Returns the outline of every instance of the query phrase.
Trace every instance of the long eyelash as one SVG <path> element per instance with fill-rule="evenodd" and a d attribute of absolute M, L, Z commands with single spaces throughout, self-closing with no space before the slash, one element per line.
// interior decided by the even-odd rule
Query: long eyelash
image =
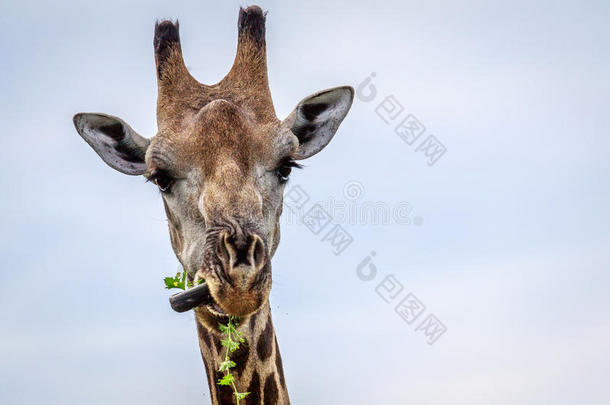
<path fill-rule="evenodd" d="M 280 167 L 291 167 L 299 169 L 301 169 L 304 167 L 303 165 L 296 162 L 294 158 L 290 157 L 288 157 L 283 159 L 280 165 Z"/>

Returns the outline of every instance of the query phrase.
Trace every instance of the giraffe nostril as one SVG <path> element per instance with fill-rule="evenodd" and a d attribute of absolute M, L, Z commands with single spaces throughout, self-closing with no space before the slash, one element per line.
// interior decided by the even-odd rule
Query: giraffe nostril
<path fill-rule="evenodd" d="M 256 270 L 260 270 L 264 266 L 266 259 L 265 246 L 262 238 L 255 234 L 251 234 L 246 236 L 230 235 L 223 233 L 219 246 L 219 254 L 221 258 L 227 264 L 229 268 L 234 268 L 240 266 L 245 266 L 252 267 Z"/>
<path fill-rule="evenodd" d="M 266 255 L 264 243 L 262 239 L 257 235 L 253 235 L 252 240 L 250 247 L 248 256 L 251 264 L 257 271 L 261 269 L 265 264 L 266 260 Z"/>

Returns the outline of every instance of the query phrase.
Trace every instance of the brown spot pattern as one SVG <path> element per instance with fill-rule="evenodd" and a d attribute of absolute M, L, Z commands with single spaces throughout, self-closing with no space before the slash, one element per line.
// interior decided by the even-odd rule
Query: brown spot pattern
<path fill-rule="evenodd" d="M 246 392 L 251 392 L 246 398 L 246 405 L 262 405 L 261 398 L 261 386 L 260 377 L 257 371 L 255 370 L 252 376 L 251 381 Z"/>
<path fill-rule="evenodd" d="M 252 314 L 249 321 L 250 331 L 253 332 L 255 328 L 256 324 L 257 316 L 257 314 Z"/>
<path fill-rule="evenodd" d="M 257 344 L 257 352 L 258 356 L 261 361 L 265 361 L 271 355 L 273 347 L 273 328 L 272 323 L 270 318 L 268 318 L 265 328 L 261 335 L 259 337 Z"/>
<path fill-rule="evenodd" d="M 279 394 L 278 388 L 275 379 L 275 374 L 270 374 L 267 378 L 265 382 L 263 397 L 264 403 L 266 405 L 276 405 L 278 400 Z"/>
<path fill-rule="evenodd" d="M 246 367 L 248 363 L 250 352 L 250 348 L 248 342 L 243 342 L 245 343 L 241 343 L 239 349 L 238 349 L 230 355 L 231 359 L 236 363 L 234 370 L 237 375 L 240 376 Z"/>

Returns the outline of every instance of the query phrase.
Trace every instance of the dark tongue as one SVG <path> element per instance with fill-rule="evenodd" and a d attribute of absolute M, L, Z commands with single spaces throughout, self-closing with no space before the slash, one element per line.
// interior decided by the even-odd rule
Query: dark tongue
<path fill-rule="evenodd" d="M 214 303 L 213 299 L 210 294 L 208 285 L 205 283 L 173 295 L 169 298 L 170 304 L 173 310 L 181 313 L 192 309 L 200 305 L 205 305 Z"/>

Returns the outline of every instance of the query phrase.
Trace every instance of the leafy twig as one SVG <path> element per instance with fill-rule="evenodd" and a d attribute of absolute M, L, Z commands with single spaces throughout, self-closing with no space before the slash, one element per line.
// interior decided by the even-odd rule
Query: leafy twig
<path fill-rule="evenodd" d="M 241 343 L 246 342 L 241 333 L 237 329 L 238 323 L 235 317 L 229 315 L 227 325 L 219 324 L 219 328 L 225 338 L 221 340 L 221 344 L 225 347 L 225 358 L 218 371 L 226 373 L 222 378 L 218 380 L 218 385 L 225 386 L 231 386 L 235 395 L 237 405 L 240 405 L 240 400 L 245 398 L 250 392 L 239 393 L 235 385 L 234 377 L 230 370 L 236 366 L 236 363 L 230 359 L 230 354 L 239 349 Z"/>
<path fill-rule="evenodd" d="M 250 392 L 238 392 L 231 369 L 235 367 L 236 363 L 230 359 L 230 354 L 239 349 L 241 343 L 246 342 L 241 333 L 237 330 L 238 322 L 234 316 L 229 315 L 227 325 L 219 324 L 219 328 L 225 338 L 221 340 L 222 346 L 226 348 L 224 361 L 220 365 L 219 371 L 226 374 L 218 381 L 218 385 L 225 386 L 230 386 L 233 390 L 236 400 L 237 405 L 240 405 L 240 400 L 245 398 Z M 193 287 L 193 283 L 187 280 L 186 270 L 181 273 L 179 272 L 173 277 L 165 277 L 164 281 L 166 289 L 179 289 L 186 290 L 186 287 Z M 202 284 L 205 280 L 199 280 L 197 284 Z"/>
<path fill-rule="evenodd" d="M 172 289 L 176 288 L 179 289 L 186 290 L 186 287 L 193 287 L 193 283 L 186 280 L 187 276 L 187 272 L 183 271 L 182 273 L 178 272 L 175 277 L 164 277 L 164 281 L 166 289 Z M 204 283 L 206 280 L 200 279 L 197 283 L 198 285 Z"/>

